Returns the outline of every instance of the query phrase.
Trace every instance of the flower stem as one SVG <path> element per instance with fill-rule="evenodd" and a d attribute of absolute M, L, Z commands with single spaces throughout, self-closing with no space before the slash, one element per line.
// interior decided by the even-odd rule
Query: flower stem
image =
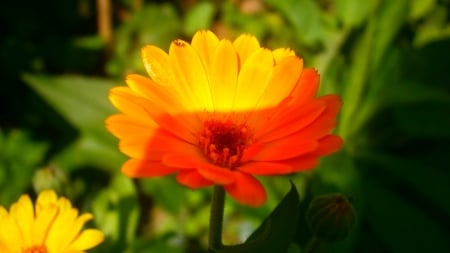
<path fill-rule="evenodd" d="M 214 186 L 214 189 L 212 197 L 211 206 L 210 218 L 209 241 L 209 249 L 212 250 L 220 249 L 222 246 L 222 231 L 223 219 L 225 199 L 225 194 L 223 186 Z"/>

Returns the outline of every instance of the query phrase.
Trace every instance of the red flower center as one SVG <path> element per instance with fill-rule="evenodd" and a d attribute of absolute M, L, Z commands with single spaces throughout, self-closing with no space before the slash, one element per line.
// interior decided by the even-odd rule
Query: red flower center
<path fill-rule="evenodd" d="M 45 245 L 41 245 L 43 246 L 33 246 L 29 248 L 25 249 L 22 249 L 22 253 L 48 253 L 48 251 Z"/>
<path fill-rule="evenodd" d="M 227 168 L 233 169 L 239 165 L 243 153 L 249 140 L 249 132 L 247 126 L 244 124 L 236 124 L 230 120 L 224 121 L 209 120 L 204 122 L 203 128 L 200 132 L 199 137 L 199 145 L 208 159 L 215 164 Z"/>

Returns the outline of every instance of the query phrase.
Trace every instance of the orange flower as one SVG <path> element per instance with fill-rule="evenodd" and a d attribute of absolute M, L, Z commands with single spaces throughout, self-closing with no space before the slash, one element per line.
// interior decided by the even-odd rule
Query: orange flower
<path fill-rule="evenodd" d="M 343 141 L 337 136 L 330 134 L 336 124 L 336 119 L 341 103 L 337 95 L 329 95 L 316 98 L 319 82 L 319 75 L 314 69 L 303 69 L 303 61 L 292 50 L 283 48 L 272 51 L 261 47 L 257 39 L 250 35 L 242 35 L 232 42 L 226 39 L 220 40 L 210 31 L 200 31 L 195 34 L 190 44 L 181 40 L 176 40 L 171 44 L 168 54 L 159 48 L 151 45 L 142 48 L 142 58 L 150 78 L 133 74 L 126 77 L 127 87 L 114 87 L 110 93 L 110 100 L 123 113 L 109 117 L 106 122 L 107 128 L 120 139 L 119 149 L 131 158 L 122 167 L 122 172 L 131 177 L 151 177 L 175 174 L 178 182 L 193 189 L 214 185 L 223 185 L 227 193 L 243 205 L 258 206 L 265 202 L 266 194 L 263 185 L 253 176 L 279 175 L 295 173 L 316 167 L 319 157 L 338 151 Z"/>

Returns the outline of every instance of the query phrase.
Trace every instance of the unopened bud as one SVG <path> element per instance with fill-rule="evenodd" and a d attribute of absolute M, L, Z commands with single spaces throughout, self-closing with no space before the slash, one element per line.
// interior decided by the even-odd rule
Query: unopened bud
<path fill-rule="evenodd" d="M 33 187 L 36 193 L 46 189 L 52 189 L 60 193 L 61 193 L 64 187 L 67 183 L 67 178 L 64 172 L 60 169 L 51 165 L 40 169 L 36 171 L 33 177 Z"/>
<path fill-rule="evenodd" d="M 330 195 L 325 195 L 317 197 L 312 200 L 306 214 L 306 220 L 310 229 L 314 235 L 316 237 L 326 241 L 331 242 L 345 239 L 355 224 L 356 218 L 355 212 L 351 203 L 343 194 L 332 194 Z"/>

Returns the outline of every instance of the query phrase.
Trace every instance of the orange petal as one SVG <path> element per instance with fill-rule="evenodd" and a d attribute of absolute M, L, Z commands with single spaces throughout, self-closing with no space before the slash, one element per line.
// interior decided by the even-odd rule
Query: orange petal
<path fill-rule="evenodd" d="M 135 94 L 134 94 L 130 88 L 126 87 L 116 87 L 111 89 L 109 94 L 109 98 L 114 106 L 124 113 L 132 117 L 139 118 L 143 120 L 150 118 L 148 113 L 142 105 L 136 102 L 140 98 Z"/>
<path fill-rule="evenodd" d="M 154 122 L 148 121 L 143 121 L 136 118 L 133 118 L 127 115 L 123 114 L 117 114 L 111 116 L 107 118 L 105 122 L 106 124 L 106 128 L 114 135 L 119 138 L 124 137 L 131 135 L 151 135 L 155 131 L 158 126 Z"/>
<path fill-rule="evenodd" d="M 256 107 L 259 100 L 266 88 L 272 75 L 274 62 L 272 54 L 269 50 L 261 48 L 248 57 L 247 61 L 242 66 L 238 78 L 238 82 L 234 102 L 234 111 L 247 111 L 252 110 Z"/>
<path fill-rule="evenodd" d="M 334 135 L 328 135 L 319 140 L 319 144 L 318 149 L 314 151 L 314 155 L 320 156 L 324 156 L 333 153 L 337 151 L 341 148 L 343 144 L 343 140 L 338 136 Z"/>
<path fill-rule="evenodd" d="M 311 99 L 315 97 L 318 91 L 320 81 L 320 77 L 318 72 L 314 69 L 308 68 L 309 69 L 304 69 L 298 81 L 296 86 L 291 95 L 295 98 L 295 103 L 300 104 L 310 100 Z"/>
<path fill-rule="evenodd" d="M 153 103 L 159 106 L 166 111 L 170 113 L 179 112 L 183 109 L 183 102 L 187 105 L 189 101 L 184 101 L 182 96 L 180 96 L 174 88 L 170 86 L 164 86 L 159 84 L 154 81 L 143 76 L 134 74 L 131 74 L 126 77 L 126 83 L 138 96 L 143 97 L 149 100 Z"/>
<path fill-rule="evenodd" d="M 238 73 L 238 56 L 230 41 L 226 40 L 222 40 L 218 45 L 214 54 L 210 79 L 211 79 L 211 91 L 213 99 L 215 111 L 222 112 L 226 112 L 232 109 L 236 90 Z"/>
<path fill-rule="evenodd" d="M 305 140 L 303 135 L 299 136 L 291 135 L 279 140 L 268 143 L 265 144 L 265 148 L 263 150 L 253 157 L 253 160 L 258 161 L 278 161 L 287 159 L 302 155 L 314 151 L 318 146 L 317 140 Z"/>
<path fill-rule="evenodd" d="M 241 162 L 245 162 L 250 160 L 251 159 L 256 155 L 263 149 L 265 145 L 262 143 L 255 143 L 257 144 L 252 144 L 245 148 L 244 152 L 243 150 L 243 155 L 241 159 Z"/>
<path fill-rule="evenodd" d="M 232 183 L 235 179 L 234 174 L 228 168 L 224 168 L 218 167 L 210 163 L 200 154 L 193 154 L 180 153 L 176 154 L 168 154 L 163 157 L 163 164 L 172 167 L 176 167 L 182 169 L 197 169 L 198 173 L 206 179 L 211 181 L 217 184 L 227 184 Z"/>
<path fill-rule="evenodd" d="M 292 173 L 293 169 L 292 167 L 286 164 L 279 163 L 263 162 L 250 162 L 238 167 L 238 170 L 248 174 L 257 175 L 280 175 Z"/>
<path fill-rule="evenodd" d="M 261 130 L 256 133 L 254 138 L 259 142 L 269 142 L 292 134 L 304 128 L 313 122 L 323 113 L 326 108 L 325 102 L 317 100 L 299 107 L 295 107 L 291 106 L 278 111 L 278 113 L 269 118 L 266 118 L 266 120 L 260 122 Z"/>
<path fill-rule="evenodd" d="M 191 46 L 191 45 L 181 40 L 175 40 L 171 45 L 169 51 L 169 58 L 173 70 L 176 83 L 185 96 L 189 97 L 191 102 L 190 106 L 185 109 L 189 112 L 200 111 L 213 111 L 212 98 L 207 75 L 199 56 Z"/>
<path fill-rule="evenodd" d="M 177 172 L 177 168 L 172 168 L 165 166 L 159 161 L 150 161 L 135 159 L 130 159 L 124 163 L 121 169 L 124 174 L 129 177 L 148 177 L 165 176 Z"/>
<path fill-rule="evenodd" d="M 213 182 L 206 179 L 202 176 L 195 170 L 188 170 L 184 171 L 181 171 L 177 174 L 176 179 L 179 183 L 188 187 L 192 189 L 196 189 L 213 185 L 214 184 Z"/>
<path fill-rule="evenodd" d="M 130 135 L 123 138 L 121 140 L 119 143 L 119 148 L 122 152 L 131 157 L 135 158 L 139 158 L 145 160 L 154 160 L 155 155 L 153 153 L 159 154 L 174 153 L 183 152 L 187 149 L 191 149 L 192 145 L 174 136 L 169 133 L 162 131 L 157 131 L 153 135 L 143 136 L 138 136 Z"/>
<path fill-rule="evenodd" d="M 317 166 L 319 162 L 318 160 L 318 156 L 308 154 L 307 156 L 303 156 L 294 158 L 288 160 L 280 161 L 281 163 L 289 165 L 289 166 L 294 169 L 290 172 L 293 173 L 300 171 L 308 170 L 313 168 Z"/>
<path fill-rule="evenodd" d="M 266 193 L 264 188 L 262 184 L 256 179 L 252 176 L 238 171 L 234 171 L 236 180 L 233 184 L 225 185 L 224 188 L 227 193 L 238 202 L 242 204 L 254 207 L 258 207 L 265 203 L 266 199 Z"/>
<path fill-rule="evenodd" d="M 148 74 L 154 81 L 162 85 L 169 85 L 173 83 L 173 75 L 169 61 L 169 57 L 165 51 L 155 46 L 150 45 L 143 47 L 141 53 L 143 62 Z"/>
<path fill-rule="evenodd" d="M 253 54 L 256 50 L 260 49 L 260 46 L 258 41 L 257 38 L 251 35 L 247 34 L 243 34 L 234 40 L 233 45 L 238 53 L 239 56 L 240 66 L 243 66 L 249 56 Z"/>

